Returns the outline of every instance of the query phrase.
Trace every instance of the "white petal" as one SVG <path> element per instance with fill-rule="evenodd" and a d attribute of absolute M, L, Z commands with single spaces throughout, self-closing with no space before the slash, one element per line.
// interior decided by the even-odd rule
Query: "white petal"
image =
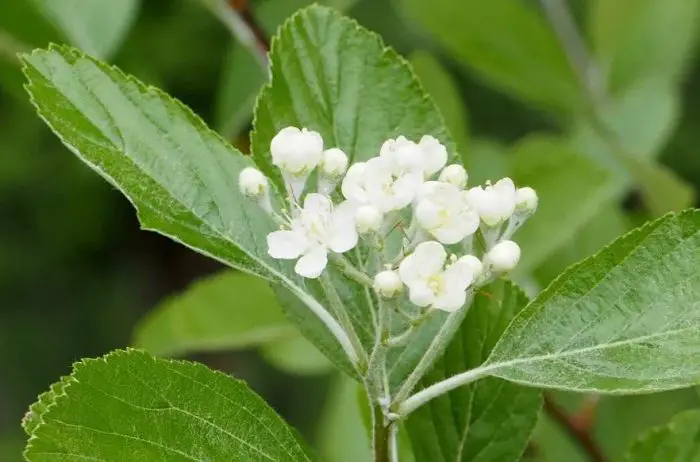
<path fill-rule="evenodd" d="M 421 138 L 419 145 L 423 152 L 423 167 L 426 177 L 432 176 L 443 168 L 446 164 L 448 156 L 446 148 L 436 138 L 426 135 Z"/>
<path fill-rule="evenodd" d="M 306 278 L 317 278 L 324 270 L 327 264 L 327 252 L 325 248 L 321 246 L 314 246 L 300 258 L 295 266 L 296 273 Z"/>
<path fill-rule="evenodd" d="M 296 259 L 307 249 L 308 243 L 305 235 L 294 231 L 284 230 L 269 233 L 267 236 L 268 254 L 272 257 L 278 259 Z"/>
<path fill-rule="evenodd" d="M 462 230 L 463 234 L 463 238 L 471 235 L 475 233 L 479 228 L 480 220 L 478 213 L 474 210 L 470 208 L 465 208 L 460 211 L 458 216 L 456 220 L 460 229 Z"/>
<path fill-rule="evenodd" d="M 332 208 L 332 204 L 330 200 L 326 197 L 320 194 L 316 193 L 311 193 L 306 196 L 304 203 L 304 212 L 306 213 L 313 214 L 317 217 L 330 217 Z"/>
<path fill-rule="evenodd" d="M 349 200 L 361 203 L 366 203 L 369 199 L 364 186 L 364 176 L 366 164 L 364 163 L 355 163 L 347 171 L 341 186 L 341 190 L 344 197 Z"/>
<path fill-rule="evenodd" d="M 455 244 L 463 240 L 466 236 L 463 228 L 460 227 L 458 222 L 452 222 L 433 229 L 429 231 L 437 240 L 444 244 L 449 244 L 447 245 Z"/>
<path fill-rule="evenodd" d="M 448 291 L 435 299 L 432 305 L 433 308 L 449 312 L 453 312 L 458 310 L 465 304 L 466 300 L 466 295 L 465 291 L 461 290 L 456 290 L 454 291 Z"/>
<path fill-rule="evenodd" d="M 474 280 L 475 263 L 471 259 L 476 257 L 468 256 L 463 256 L 448 267 L 444 272 L 444 283 L 446 292 L 459 291 L 465 291 L 466 289 Z"/>
<path fill-rule="evenodd" d="M 425 199 L 420 201 L 416 207 L 414 214 L 419 225 L 426 230 L 430 231 L 440 226 L 442 222 L 441 212 L 442 208 L 431 201 Z"/>
<path fill-rule="evenodd" d="M 331 218 L 330 234 L 328 244 L 332 251 L 339 253 L 343 253 L 355 247 L 358 241 L 358 235 L 354 220 L 354 215 L 356 208 L 354 204 L 346 201 L 335 208 Z"/>
<path fill-rule="evenodd" d="M 418 245 L 415 251 L 401 262 L 399 268 L 399 274 L 403 282 L 410 287 L 425 283 L 428 278 L 440 272 L 447 256 L 445 250 L 442 245 L 434 241 L 428 241 Z"/>
<path fill-rule="evenodd" d="M 279 166 L 280 162 L 284 157 L 288 151 L 290 146 L 293 145 L 295 138 L 302 132 L 298 128 L 291 126 L 282 129 L 272 138 L 270 148 L 273 164 Z"/>
<path fill-rule="evenodd" d="M 394 199 L 393 200 L 393 210 L 399 210 L 409 205 L 413 201 L 421 187 L 422 181 L 422 176 L 420 172 L 414 172 L 402 175 L 395 180 L 392 187 Z"/>
<path fill-rule="evenodd" d="M 415 284 L 409 287 L 409 298 L 412 303 L 420 307 L 424 307 L 429 305 L 435 301 L 435 296 L 434 294 L 425 283 L 420 284 Z"/>

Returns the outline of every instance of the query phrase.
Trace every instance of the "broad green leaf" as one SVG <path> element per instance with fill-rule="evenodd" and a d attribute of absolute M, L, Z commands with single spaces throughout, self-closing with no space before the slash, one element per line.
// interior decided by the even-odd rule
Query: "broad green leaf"
<path fill-rule="evenodd" d="M 620 238 L 596 255 L 568 269 L 519 314 L 510 325 L 479 372 L 534 386 L 600 393 L 645 393 L 687 387 L 700 381 L 700 274 L 697 269 L 700 264 L 700 210 L 690 210 L 679 214 L 669 214 Z"/>
<path fill-rule="evenodd" d="M 445 124 L 454 138 L 457 151 L 465 164 L 469 156 L 468 146 L 469 142 L 469 116 L 453 77 L 449 73 L 435 56 L 426 51 L 418 50 L 410 56 L 410 64 L 426 92 L 430 94 L 445 120 Z"/>
<path fill-rule="evenodd" d="M 158 232 L 237 269 L 262 276 L 280 285 L 279 289 L 298 298 L 286 305 L 302 313 L 297 316 L 315 317 L 310 311 L 321 309 L 320 301 L 309 294 L 314 289 L 312 281 L 307 281 L 294 273 L 293 263 L 273 259 L 267 254 L 266 235 L 278 227 L 259 207 L 240 193 L 237 183 L 239 171 L 254 163 L 225 142 L 188 109 L 163 93 L 71 48 L 53 47 L 23 57 L 30 95 L 39 113 L 67 147 L 124 194 L 136 208 L 143 228 Z M 314 324 L 316 345 L 338 365 L 349 372 L 349 364 L 335 340 L 317 319 Z"/>
<path fill-rule="evenodd" d="M 616 204 L 606 204 L 563 245 L 559 247 L 534 270 L 534 274 L 538 282 L 546 286 L 568 267 L 573 264 L 596 253 L 613 240 L 631 229 L 631 223 Z"/>
<path fill-rule="evenodd" d="M 63 0 L 59 1 L 47 0 L 32 0 L 37 9 L 64 34 L 72 44 L 93 55 L 103 58 L 111 56 L 116 51 L 137 15 L 140 4 L 140 0 Z"/>
<path fill-rule="evenodd" d="M 495 378 L 488 378 L 460 388 L 431 401 L 411 414 L 407 420 L 406 425 L 417 460 L 434 461 L 491 461 L 498 462 L 519 460 L 537 421 L 541 405 L 541 393 L 537 390 Z M 500 281 L 484 288 L 482 293 L 477 296 L 461 326 L 442 357 L 421 382 L 426 386 L 482 364 L 508 324 L 527 304 L 527 299 L 523 293 L 509 282 Z"/>
<path fill-rule="evenodd" d="M 631 447 L 625 459 L 630 462 L 695 462 L 700 461 L 700 410 L 693 410 L 679 414 L 672 419 L 667 426 L 654 429 L 638 439 Z"/>
<path fill-rule="evenodd" d="M 31 436 L 36 428 L 41 422 L 42 416 L 49 406 L 55 403 L 57 396 L 61 395 L 64 389 L 71 379 L 69 376 L 63 377 L 57 382 L 51 385 L 50 389 L 39 396 L 36 402 L 32 404 L 22 420 L 22 426 L 25 432 Z"/>
<path fill-rule="evenodd" d="M 139 350 L 116 351 L 100 359 L 86 360 L 76 364 L 70 380 L 52 406 L 47 408 L 28 443 L 25 455 L 30 462 L 72 460 L 180 460 L 205 461 L 209 460 L 284 461 L 296 462 L 311 460 L 302 447 L 294 431 L 258 396 L 242 382 L 197 363 L 157 359 Z"/>
<path fill-rule="evenodd" d="M 168 298 L 146 316 L 136 328 L 133 345 L 144 349 L 155 355 L 174 356 L 196 351 L 235 349 L 254 347 L 295 336 L 296 330 L 285 318 L 273 292 L 264 280 L 235 271 L 225 271 L 195 283 L 183 293 Z"/>
<path fill-rule="evenodd" d="M 471 141 L 467 154 L 462 157 L 469 176 L 468 184 L 482 184 L 488 181 L 494 182 L 501 178 L 508 175 L 509 157 L 509 147 L 496 141 L 488 139 L 476 139 Z"/>
<path fill-rule="evenodd" d="M 371 444 L 368 432 L 364 425 L 357 393 L 364 393 L 356 382 L 351 381 L 344 377 L 336 376 L 332 381 L 321 418 L 318 427 L 318 439 L 319 453 L 322 459 L 331 462 L 359 462 L 372 460 Z"/>
<path fill-rule="evenodd" d="M 410 16 L 427 29 L 439 43 L 486 81 L 517 98 L 529 102 L 564 111 L 576 110 L 582 107 L 581 94 L 576 78 L 556 37 L 544 18 L 533 5 L 511 0 L 431 0 L 401 0 L 401 4 Z"/>
<path fill-rule="evenodd" d="M 615 90 L 626 88 L 636 80 L 652 77 L 659 77 L 671 83 L 680 77 L 688 64 L 696 41 L 698 22 L 700 18 L 700 3 L 694 0 L 597 0 L 589 2 L 589 29 L 599 61 L 609 73 L 610 86 Z"/>
<path fill-rule="evenodd" d="M 426 94 L 407 63 L 390 48 L 385 47 L 379 36 L 361 27 L 355 22 L 328 8 L 312 6 L 297 13 L 284 24 L 272 43 L 271 62 L 272 81 L 263 88 L 256 107 L 254 129 L 251 139 L 253 153 L 257 161 L 271 175 L 278 177 L 278 173 L 271 167 L 269 149 L 271 138 L 282 128 L 290 125 L 306 127 L 320 132 L 327 146 L 341 147 L 354 161 L 361 161 L 377 155 L 382 143 L 388 138 L 402 135 L 414 139 L 427 134 L 433 135 L 447 145 L 450 152 L 454 152 L 454 145 L 444 126 L 443 118 L 434 103 Z"/>
<path fill-rule="evenodd" d="M 331 372 L 333 369 L 332 365 L 324 355 L 311 343 L 303 337 L 299 335 L 295 335 L 284 339 L 267 343 L 261 346 L 261 354 L 266 361 L 280 370 L 293 375 L 310 375 L 325 374 Z"/>
<path fill-rule="evenodd" d="M 515 147 L 509 159 L 511 175 L 517 185 L 534 187 L 540 199 L 537 213 L 516 233 L 516 239 L 522 248 L 522 262 L 518 271 L 525 272 L 535 268 L 543 261 L 570 242 L 572 237 L 596 216 L 602 206 L 608 203 L 615 193 L 617 187 L 611 180 L 611 175 L 588 158 L 580 155 L 563 139 L 534 135 L 525 139 Z"/>

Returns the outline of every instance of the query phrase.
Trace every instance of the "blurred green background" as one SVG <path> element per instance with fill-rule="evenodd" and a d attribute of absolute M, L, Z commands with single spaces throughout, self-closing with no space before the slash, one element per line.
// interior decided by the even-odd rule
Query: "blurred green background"
<path fill-rule="evenodd" d="M 699 52 L 700 0 L 496 0 L 330 0 L 323 2 L 343 10 L 409 58 L 424 86 L 433 95 L 457 141 L 461 156 L 475 182 L 507 175 L 538 188 L 542 210 L 519 234 L 524 248 L 523 269 L 513 277 L 534 295 L 568 265 L 592 253 L 633 226 L 664 213 L 695 205 L 700 181 L 700 67 Z M 234 39 L 210 0 L 1 0 L 0 5 L 0 305 L 0 461 L 20 461 L 24 437 L 18 424 L 29 404 L 77 360 L 134 344 L 134 328 L 147 312 L 170 295 L 186 289 L 191 282 L 219 271 L 220 265 L 158 235 L 141 231 L 129 203 L 65 149 L 35 114 L 24 92 L 17 54 L 55 42 L 70 43 L 181 99 L 231 142 L 245 152 L 255 98 L 266 74 L 250 51 Z M 329 460 L 358 461 L 367 452 L 353 385 L 334 375 L 306 344 L 287 344 L 281 361 L 274 352 L 226 351 L 241 346 L 231 342 L 204 347 L 194 342 L 176 351 L 243 378 L 315 443 Z M 610 460 L 620 460 L 631 438 L 649 427 L 665 423 L 675 412 L 700 405 L 694 389 L 658 395 L 600 399 L 592 432 Z M 530 460 L 556 461 L 586 460 L 566 433 L 545 413 L 526 457 Z M 231 1 L 232 12 L 252 21 L 268 39 L 287 15 L 310 2 L 299 0 Z M 247 287 L 224 299 L 233 314 L 237 304 L 258 303 L 266 288 Z M 582 396 L 558 395 L 551 397 L 573 414 L 581 404 Z"/>

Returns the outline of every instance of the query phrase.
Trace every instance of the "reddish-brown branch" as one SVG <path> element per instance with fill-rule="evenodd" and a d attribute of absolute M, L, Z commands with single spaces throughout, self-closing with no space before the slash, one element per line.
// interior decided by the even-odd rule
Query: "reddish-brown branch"
<path fill-rule="evenodd" d="M 589 457 L 592 462 L 607 462 L 601 450 L 591 436 L 591 428 L 597 408 L 597 398 L 593 397 L 592 399 L 586 401 L 580 411 L 574 415 L 569 415 L 562 410 L 554 401 L 551 396 L 545 394 L 544 401 L 544 407 L 547 413 L 573 437 Z"/>
<path fill-rule="evenodd" d="M 253 34 L 256 40 L 257 46 L 264 55 L 269 51 L 270 46 L 266 34 L 255 18 L 250 8 L 249 0 L 228 0 L 228 3 L 231 8 L 238 13 L 238 14 Z"/>

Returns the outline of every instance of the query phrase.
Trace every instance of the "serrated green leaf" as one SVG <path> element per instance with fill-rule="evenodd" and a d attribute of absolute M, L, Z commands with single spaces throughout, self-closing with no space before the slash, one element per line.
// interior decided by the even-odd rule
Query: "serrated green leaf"
<path fill-rule="evenodd" d="M 698 22 L 700 18 L 700 3 L 694 0 L 597 0 L 589 2 L 588 26 L 599 62 L 608 70 L 610 85 L 614 90 L 628 87 L 636 80 L 652 77 L 658 77 L 671 82 L 681 76 L 689 61 L 690 55 L 696 42 Z"/>
<path fill-rule="evenodd" d="M 615 393 L 646 393 L 685 387 L 700 382 L 700 273 L 696 270 L 700 265 L 700 210 L 691 210 L 678 214 L 669 214 L 620 238 L 596 255 L 568 269 L 519 314 L 508 327 L 486 363 L 482 367 L 483 373 L 530 385 L 586 392 Z"/>
<path fill-rule="evenodd" d="M 638 439 L 631 447 L 625 459 L 630 462 L 695 462 L 700 461 L 700 410 L 692 410 L 677 415 L 669 422 L 667 426 L 654 429 Z"/>
<path fill-rule="evenodd" d="M 315 324 L 302 326 L 308 331 L 314 329 L 316 345 L 338 365 L 349 373 L 352 369 L 337 342 L 308 308 L 321 309 L 320 302 L 309 293 L 318 293 L 313 281 L 308 281 L 295 274 L 291 262 L 273 259 L 267 254 L 266 234 L 278 228 L 271 218 L 241 194 L 237 184 L 239 171 L 254 163 L 225 142 L 188 109 L 159 90 L 149 87 L 111 67 L 70 48 L 54 47 L 46 51 L 38 51 L 23 57 L 29 84 L 27 88 L 41 116 L 69 149 L 127 196 L 136 209 L 143 227 L 160 233 L 242 271 L 259 275 L 281 285 L 298 300 L 284 305 L 301 312 L 298 316 L 315 319 Z"/>
<path fill-rule="evenodd" d="M 569 242 L 574 235 L 595 216 L 603 205 L 607 204 L 614 195 L 617 189 L 608 173 L 589 159 L 576 152 L 566 140 L 540 135 L 532 135 L 516 145 L 509 159 L 511 174 L 517 185 L 534 187 L 539 197 L 539 207 L 536 214 L 517 232 L 516 239 L 522 248 L 522 263 L 518 269 L 523 272 L 536 268 L 539 264 Z M 564 191 L 575 191 L 575 194 L 561 193 Z"/>
<path fill-rule="evenodd" d="M 310 460 L 292 429 L 258 396 L 243 383 L 222 373 L 213 371 L 198 363 L 157 359 L 139 350 L 116 351 L 100 359 L 83 361 L 75 364 L 71 382 L 43 415 L 42 422 L 35 430 L 28 444 L 25 455 L 28 461 L 35 462 L 82 459 L 87 460 L 187 460 L 306 461 Z"/>
<path fill-rule="evenodd" d="M 523 100 L 559 110 L 570 111 L 582 108 L 581 95 L 576 78 L 559 43 L 551 28 L 535 8 L 523 2 L 508 0 L 485 1 L 481 0 L 401 0 L 401 4 L 410 16 L 421 24 L 447 49 L 458 59 L 476 72 L 481 78 L 513 96 Z"/>
<path fill-rule="evenodd" d="M 155 355 L 174 356 L 196 351 L 212 351 L 253 347 L 295 336 L 296 330 L 285 318 L 273 292 L 262 279 L 234 271 L 225 271 L 201 280 L 188 288 L 184 293 L 169 297 L 145 317 L 135 329 L 134 346 L 144 349 Z"/>
<path fill-rule="evenodd" d="M 39 395 L 37 401 L 30 406 L 29 410 L 22 420 L 22 426 L 25 432 L 31 436 L 36 428 L 42 421 L 42 417 L 49 406 L 55 403 L 57 397 L 61 395 L 67 384 L 72 380 L 69 376 L 62 377 L 58 382 L 51 385 L 49 390 Z"/>
<path fill-rule="evenodd" d="M 354 161 L 365 160 L 377 154 L 385 139 L 402 135 L 415 139 L 429 133 L 448 146 L 448 152 L 454 152 L 454 145 L 444 126 L 443 118 L 433 102 L 426 94 L 407 63 L 390 48 L 386 48 L 378 36 L 329 8 L 312 6 L 297 13 L 284 24 L 272 43 L 271 62 L 271 82 L 263 88 L 255 112 L 254 130 L 251 137 L 252 150 L 257 162 L 271 176 L 280 177 L 271 166 L 269 148 L 271 139 L 280 129 L 290 125 L 310 128 L 321 133 L 327 146 L 341 147 Z"/>
<path fill-rule="evenodd" d="M 58 2 L 51 0 L 32 0 L 39 11 L 61 31 L 69 39 L 70 43 L 93 55 L 103 58 L 111 56 L 118 48 L 136 17 L 140 4 L 140 0 L 62 0 Z"/>
<path fill-rule="evenodd" d="M 458 153 L 466 165 L 469 155 L 469 116 L 453 77 L 448 72 L 436 57 L 427 51 L 419 50 L 410 55 L 409 60 L 414 71 L 426 91 L 430 94 L 445 120 L 446 126 L 454 138 Z"/>
<path fill-rule="evenodd" d="M 541 393 L 537 390 L 525 387 L 496 378 L 489 378 L 454 390 L 431 401 L 411 414 L 407 420 L 406 425 L 417 460 L 434 461 L 491 461 L 498 462 L 519 460 L 536 423 L 541 405 Z M 459 330 L 453 338 L 444 355 L 424 378 L 422 384 L 426 386 L 482 364 L 508 324 L 527 304 L 527 297 L 509 282 L 499 281 L 484 288 L 482 293 L 477 296 Z"/>

